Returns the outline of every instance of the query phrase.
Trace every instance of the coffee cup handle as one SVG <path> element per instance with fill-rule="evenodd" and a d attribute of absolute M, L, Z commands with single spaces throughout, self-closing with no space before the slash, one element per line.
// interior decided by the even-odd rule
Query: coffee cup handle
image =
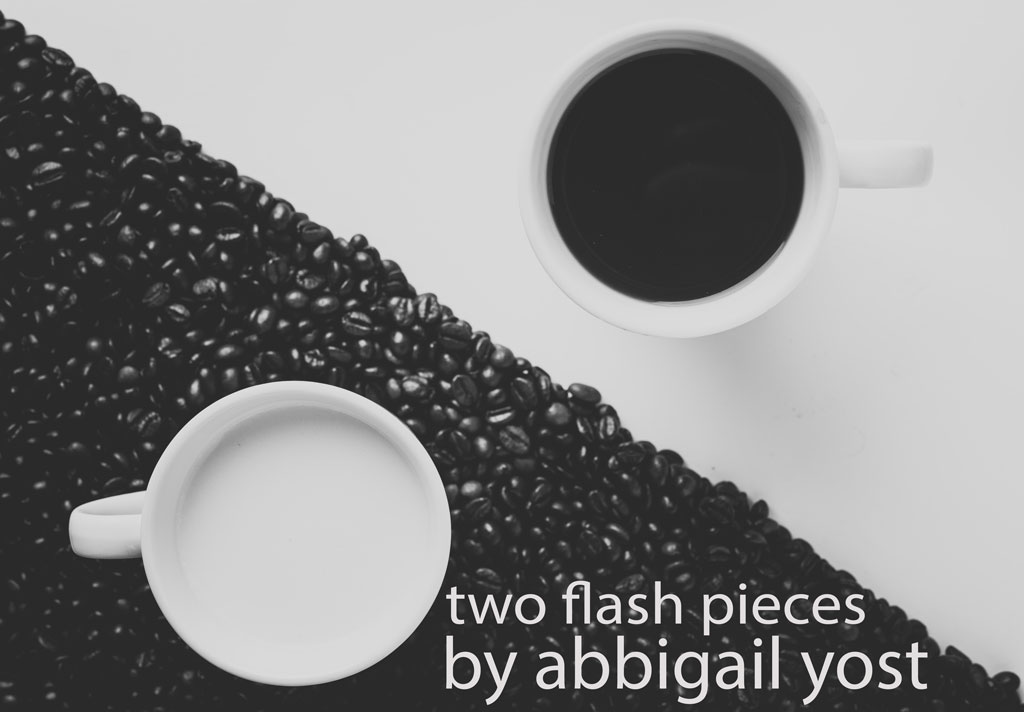
<path fill-rule="evenodd" d="M 899 140 L 845 140 L 838 143 L 840 186 L 848 188 L 901 188 L 925 185 L 930 180 L 933 166 L 933 153 L 931 145 L 923 142 Z"/>
<path fill-rule="evenodd" d="M 72 550 L 79 556 L 100 559 L 118 559 L 135 558 L 141 556 L 141 516 L 145 491 L 141 491 L 95 500 L 78 506 L 71 512 L 68 530 Z"/>

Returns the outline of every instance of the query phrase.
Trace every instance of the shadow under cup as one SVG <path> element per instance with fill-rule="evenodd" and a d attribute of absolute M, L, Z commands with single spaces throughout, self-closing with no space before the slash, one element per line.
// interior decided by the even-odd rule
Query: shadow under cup
<path fill-rule="evenodd" d="M 826 118 L 809 90 L 790 72 L 752 46 L 717 29 L 661 25 L 629 31 L 597 48 L 571 69 L 548 96 L 536 124 L 520 187 L 524 224 L 538 258 L 555 282 L 578 304 L 596 316 L 628 330 L 664 336 L 696 336 L 719 332 L 749 321 L 781 301 L 803 277 L 832 218 L 839 184 L 836 144 Z M 674 93 L 664 89 L 667 78 L 677 88 Z M 701 99 L 689 105 L 687 90 Z"/>

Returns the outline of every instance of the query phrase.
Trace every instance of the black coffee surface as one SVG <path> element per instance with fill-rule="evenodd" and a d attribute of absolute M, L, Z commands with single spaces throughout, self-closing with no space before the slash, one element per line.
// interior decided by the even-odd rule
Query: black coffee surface
<path fill-rule="evenodd" d="M 643 299 L 673 301 L 691 300 L 715 294 L 737 284 L 760 268 L 783 245 L 795 222 L 803 195 L 803 163 L 796 131 L 780 102 L 761 81 L 737 64 L 710 53 L 682 50 L 647 53 L 622 61 L 592 80 L 570 104 L 556 131 L 549 157 L 548 193 L 558 230 L 578 260 L 594 275 L 617 290 Z"/>

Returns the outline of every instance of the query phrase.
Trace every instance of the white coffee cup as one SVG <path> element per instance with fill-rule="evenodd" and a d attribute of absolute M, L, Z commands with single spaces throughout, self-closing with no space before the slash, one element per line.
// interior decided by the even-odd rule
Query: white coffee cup
<path fill-rule="evenodd" d="M 736 327 L 764 313 L 791 292 L 806 273 L 831 222 L 839 187 L 908 187 L 926 184 L 932 172 L 932 151 L 928 144 L 908 141 L 846 141 L 837 143 L 821 107 L 807 86 L 786 65 L 750 41 L 729 30 L 690 21 L 674 20 L 629 28 L 597 44 L 562 71 L 545 97 L 531 127 L 520 179 L 520 203 L 523 222 L 533 250 L 552 279 L 572 300 L 595 316 L 627 330 L 654 335 L 680 337 L 708 335 Z M 796 223 L 782 246 L 761 268 L 731 288 L 704 298 L 675 302 L 648 301 L 625 294 L 600 281 L 578 262 L 559 233 L 551 211 L 547 181 L 549 149 L 560 118 L 577 94 L 598 74 L 621 61 L 638 54 L 667 49 L 688 49 L 714 53 L 750 71 L 777 96 L 796 129 L 804 162 L 804 194 Z"/>
<path fill-rule="evenodd" d="M 434 464 L 414 435 L 385 409 L 349 391 L 317 383 L 286 381 L 255 386 L 229 395 L 200 412 L 178 432 L 159 459 L 146 491 L 105 498 L 79 506 L 70 514 L 69 531 L 72 548 L 79 555 L 98 558 L 127 558 L 141 555 L 152 593 L 171 626 L 195 651 L 215 665 L 246 679 L 280 685 L 309 685 L 339 679 L 369 667 L 399 646 L 422 621 L 439 591 L 449 558 L 451 523 L 444 488 Z"/>

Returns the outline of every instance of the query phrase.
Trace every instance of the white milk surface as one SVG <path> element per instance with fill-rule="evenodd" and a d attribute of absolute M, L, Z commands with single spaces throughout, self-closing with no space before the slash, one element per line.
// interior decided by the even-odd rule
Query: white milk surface
<path fill-rule="evenodd" d="M 197 464 L 180 503 L 177 536 L 182 570 L 197 600 L 214 612 L 217 626 L 256 643 L 289 646 L 315 646 L 342 638 L 355 641 L 373 639 L 375 629 L 386 628 L 386 618 L 408 605 L 409 584 L 432 575 L 426 558 L 429 522 L 423 485 L 405 456 L 374 429 L 344 414 L 308 406 L 297 406 L 260 415 L 232 427 Z"/>

